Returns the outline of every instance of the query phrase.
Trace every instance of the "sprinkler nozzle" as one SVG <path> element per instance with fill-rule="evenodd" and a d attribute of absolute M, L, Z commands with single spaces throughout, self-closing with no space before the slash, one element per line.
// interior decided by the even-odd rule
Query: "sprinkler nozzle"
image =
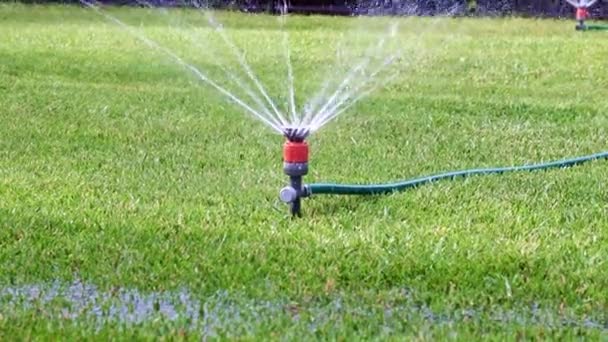
<path fill-rule="evenodd" d="M 291 212 L 293 216 L 301 216 L 301 198 L 308 196 L 308 192 L 303 184 L 302 179 L 308 172 L 309 147 L 305 140 L 304 140 L 308 134 L 308 131 L 295 130 L 287 129 L 285 134 L 288 139 L 283 146 L 283 167 L 284 173 L 290 177 L 290 185 L 281 190 L 279 196 L 280 200 L 291 205 Z"/>
<path fill-rule="evenodd" d="M 304 142 L 304 141 L 308 136 L 310 134 L 310 130 L 306 127 L 299 128 L 297 127 L 286 127 L 283 131 L 284 136 L 286 137 L 288 141 L 295 142 Z"/>

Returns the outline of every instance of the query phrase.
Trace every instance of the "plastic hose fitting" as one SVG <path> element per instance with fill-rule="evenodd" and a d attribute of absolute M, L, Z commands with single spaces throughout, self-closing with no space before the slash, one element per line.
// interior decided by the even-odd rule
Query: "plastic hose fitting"
<path fill-rule="evenodd" d="M 282 189 L 279 196 L 282 202 L 290 204 L 291 214 L 294 216 L 301 216 L 301 197 L 308 197 L 308 192 L 303 184 L 302 179 L 308 172 L 309 147 L 306 141 L 297 139 L 299 141 L 287 140 L 283 147 L 283 169 L 285 174 L 289 176 L 290 180 L 290 185 Z"/>

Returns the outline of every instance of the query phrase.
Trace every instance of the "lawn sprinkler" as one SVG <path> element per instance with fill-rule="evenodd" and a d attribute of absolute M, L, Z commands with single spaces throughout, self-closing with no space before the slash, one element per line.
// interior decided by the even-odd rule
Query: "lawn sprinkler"
<path fill-rule="evenodd" d="M 292 216 L 301 216 L 301 199 L 308 196 L 309 192 L 303 182 L 303 178 L 308 172 L 309 147 L 305 139 L 309 136 L 309 129 L 286 128 L 284 134 L 286 141 L 283 146 L 283 171 L 290 179 L 290 185 L 283 188 L 280 192 L 280 200 L 290 205 L 291 212 Z"/>
<path fill-rule="evenodd" d="M 578 23 L 575 28 L 577 30 L 586 30 L 585 19 L 586 21 L 589 17 L 589 12 L 588 8 L 582 6 L 577 8 L 576 9 L 576 19 Z"/>
<path fill-rule="evenodd" d="M 608 30 L 608 25 L 588 25 L 584 22 L 590 18 L 590 13 L 589 8 L 596 4 L 599 0 L 567 0 L 575 9 L 575 16 L 578 23 L 575 28 L 577 31 L 600 30 Z"/>
<path fill-rule="evenodd" d="M 330 183 L 304 184 L 303 177 L 308 173 L 309 149 L 306 139 L 310 133 L 309 129 L 295 128 L 288 128 L 283 131 L 286 140 L 283 146 L 283 170 L 290 180 L 290 184 L 279 191 L 279 197 L 282 202 L 289 204 L 292 217 L 301 217 L 301 203 L 302 199 L 310 196 L 323 194 L 338 195 L 375 195 L 388 194 L 413 188 L 443 180 L 452 180 L 465 177 L 527 171 L 538 171 L 559 168 L 565 168 L 575 166 L 595 160 L 608 159 L 608 151 L 585 156 L 544 163 L 492 168 L 477 168 L 443 173 L 392 183 L 359 185 L 361 184 L 340 184 Z"/>

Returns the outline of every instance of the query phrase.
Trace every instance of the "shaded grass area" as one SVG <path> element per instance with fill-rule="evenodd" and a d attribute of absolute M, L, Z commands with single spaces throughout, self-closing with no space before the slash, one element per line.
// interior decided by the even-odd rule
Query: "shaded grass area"
<path fill-rule="evenodd" d="M 458 338 L 536 336 L 574 337 L 578 334 L 605 337 L 608 277 L 606 273 L 608 193 L 604 185 L 608 170 L 602 161 L 567 170 L 482 177 L 437 184 L 385 197 L 358 198 L 318 197 L 305 201 L 305 219 L 291 221 L 276 194 L 285 181 L 281 169 L 281 139 L 172 63 L 89 11 L 72 7 L 35 7 L 4 5 L 0 7 L 0 249 L 0 281 L 5 287 L 81 279 L 102 289 L 133 288 L 148 293 L 186 288 L 200 302 L 226 290 L 244 311 L 256 301 L 270 301 L 288 311 L 290 304 L 300 308 L 307 320 L 295 321 L 287 312 L 230 336 L 287 337 L 316 336 L 417 336 L 428 339 L 446 337 Z M 608 46 L 601 33 L 574 33 L 569 22 L 510 19 L 402 19 L 398 42 L 408 52 L 395 67 L 403 71 L 397 80 L 378 91 L 311 138 L 312 153 L 310 181 L 383 182 L 447 170 L 545 161 L 606 150 L 608 101 L 605 96 L 608 74 L 604 60 Z M 386 27 L 388 19 L 289 17 L 289 23 L 300 104 L 310 97 L 327 75 L 340 75 Z M 171 47 L 218 79 L 217 59 L 238 68 L 218 39 L 193 12 L 168 14 L 122 9 L 108 9 L 117 16 Z M 181 326 L 175 322 L 151 321 L 134 330 L 121 328 L 121 321 L 98 328 L 92 322 L 39 315 L 34 310 L 1 310 L 0 326 L 5 336 L 123 336 L 180 336 Z M 273 17 L 218 13 L 231 37 L 247 52 L 247 58 L 273 95 L 284 96 L 284 64 L 278 42 L 281 32 Z M 456 319 L 442 325 L 422 314 L 396 319 L 389 332 L 381 329 L 386 307 L 426 307 L 432 312 L 453 317 L 470 308 L 480 313 L 472 320 Z M 490 319 L 495 312 L 517 312 L 526 318 L 536 304 L 558 322 L 564 318 L 583 323 L 588 316 L 596 325 L 548 324 L 531 320 L 524 324 Z M 309 325 L 327 303 L 342 300 L 347 311 L 331 312 L 330 324 L 315 332 Z M 334 49 L 341 43 L 346 60 L 337 63 Z M 54 313 L 64 304 L 42 306 Z M 403 299 L 402 288 L 412 295 Z"/>

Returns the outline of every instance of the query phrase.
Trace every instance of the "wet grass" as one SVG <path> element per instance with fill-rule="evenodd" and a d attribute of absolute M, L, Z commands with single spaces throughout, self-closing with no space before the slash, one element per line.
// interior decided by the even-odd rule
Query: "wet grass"
<path fill-rule="evenodd" d="M 394 337 L 480 339 L 607 337 L 608 190 L 604 185 L 608 167 L 600 161 L 572 169 L 482 177 L 440 183 L 391 196 L 367 198 L 317 197 L 304 202 L 305 218 L 291 221 L 276 194 L 285 181 L 281 169 L 281 139 L 172 63 L 90 11 L 73 7 L 35 7 L 4 5 L 0 7 L 0 294 L 0 338 L 98 337 L 103 338 L 157 337 L 196 338 L 203 336 L 276 338 Z M 377 92 L 311 138 L 311 172 L 306 181 L 381 182 L 454 169 L 545 161 L 606 150 L 608 115 L 606 55 L 608 44 L 601 32 L 575 33 L 572 22 L 513 19 L 403 19 L 398 42 L 408 53 L 395 68 L 403 71 L 398 79 Z M 289 19 L 300 102 L 313 93 L 322 79 L 353 64 L 337 63 L 334 48 L 344 41 L 343 58 L 358 56 L 386 25 L 389 19 L 294 17 Z M 132 24 L 143 23 L 142 32 L 163 42 L 217 78 L 221 75 L 213 61 L 216 57 L 237 68 L 195 12 L 169 14 L 112 8 L 111 13 Z M 284 64 L 278 42 L 280 31 L 273 17 L 220 14 L 232 38 L 247 51 L 247 58 L 273 94 L 283 94 Z M 148 319 L 136 322 L 109 316 L 111 304 L 137 306 L 120 297 L 129 288 L 141 297 L 176 296 L 185 291 L 199 309 L 195 325 L 186 310 L 175 320 L 154 304 Z M 79 279 L 109 298 L 103 314 L 96 316 L 93 301 L 83 308 L 67 289 L 48 301 L 30 297 L 26 289 L 67 285 Z M 205 314 L 204 303 L 221 308 L 221 315 Z M 205 330 L 205 319 L 217 319 L 213 333 Z"/>

